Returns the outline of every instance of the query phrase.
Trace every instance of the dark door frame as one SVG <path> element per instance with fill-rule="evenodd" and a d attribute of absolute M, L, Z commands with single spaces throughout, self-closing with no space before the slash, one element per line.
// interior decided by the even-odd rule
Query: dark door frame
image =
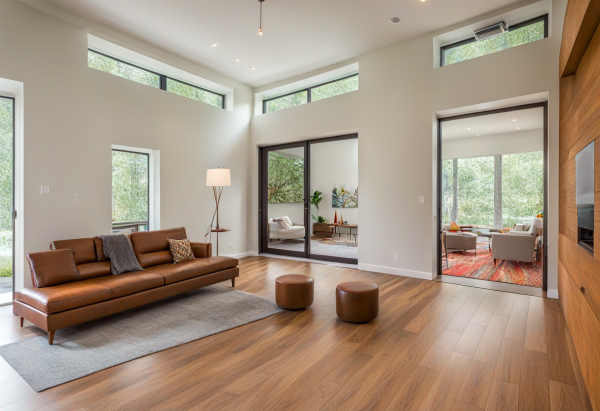
<path fill-rule="evenodd" d="M 442 123 L 450 121 L 502 113 L 543 107 L 543 122 L 544 126 L 543 131 L 544 146 L 543 153 L 544 164 L 543 168 L 544 172 L 543 181 L 544 193 L 543 197 L 544 209 L 543 226 L 544 224 L 543 237 L 543 279 L 542 290 L 547 292 L 548 244 L 547 238 L 548 236 L 547 224 L 548 218 L 548 101 L 543 102 L 527 104 L 460 115 L 438 118 L 437 159 L 437 212 L 436 225 L 437 261 L 438 275 L 442 275 L 441 235 L 438 235 L 441 231 L 442 185 Z"/>
<path fill-rule="evenodd" d="M 358 264 L 358 259 L 311 254 L 310 228 L 310 206 L 309 201 L 311 189 L 310 186 L 310 167 L 311 145 L 358 138 L 358 133 L 344 135 L 324 138 L 301 141 L 293 143 L 270 146 L 259 147 L 259 253 L 266 253 L 319 260 L 351 264 Z M 304 147 L 304 196 L 303 200 L 304 210 L 305 240 L 305 248 L 304 252 L 299 252 L 273 249 L 268 247 L 269 241 L 264 228 L 267 226 L 268 218 L 268 204 L 266 194 L 268 190 L 267 183 L 268 161 L 265 161 L 268 152 L 278 150 L 299 147 Z"/>
<path fill-rule="evenodd" d="M 15 157 L 16 123 L 16 101 L 15 97 L 11 97 L 0 94 L 0 98 L 12 101 L 12 121 L 13 125 L 12 130 L 12 218 L 12 267 L 12 298 L 10 303 L 0 304 L 0 306 L 11 305 L 14 300 L 16 271 L 15 270 L 15 221 L 17 217 L 15 206 L 15 169 L 16 165 L 15 163 L 16 155 Z"/>

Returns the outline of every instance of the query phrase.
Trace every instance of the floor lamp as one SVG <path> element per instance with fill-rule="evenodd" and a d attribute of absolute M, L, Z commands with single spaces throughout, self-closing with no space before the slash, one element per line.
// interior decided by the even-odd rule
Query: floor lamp
<path fill-rule="evenodd" d="M 211 221 L 211 232 L 216 232 L 217 238 L 217 255 L 219 255 L 219 232 L 231 231 L 228 229 L 222 229 L 219 225 L 219 206 L 223 187 L 231 187 L 230 169 L 222 169 L 219 168 L 215 169 L 207 169 L 206 187 L 212 187 L 216 205 L 216 217 L 217 221 L 214 229 L 213 230 Z M 213 220 L 214 222 L 214 215 Z"/>

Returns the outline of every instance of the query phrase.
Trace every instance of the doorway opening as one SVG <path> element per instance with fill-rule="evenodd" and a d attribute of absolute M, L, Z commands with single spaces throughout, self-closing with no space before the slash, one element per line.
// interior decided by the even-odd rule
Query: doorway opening
<path fill-rule="evenodd" d="M 14 204 L 14 160 L 15 128 L 15 98 L 0 96 L 0 306 L 12 303 L 15 286 L 14 275 L 14 221 L 15 217 Z"/>
<path fill-rule="evenodd" d="M 359 243 L 358 228 L 358 134 L 347 135 L 260 148 L 259 222 L 260 252 L 350 264 L 357 264 Z"/>
<path fill-rule="evenodd" d="M 547 287 L 547 242 L 545 229 L 547 217 L 547 103 L 545 102 L 438 119 L 438 255 L 438 272 L 445 276 L 460 277 L 541 288 L 545 291 Z"/>

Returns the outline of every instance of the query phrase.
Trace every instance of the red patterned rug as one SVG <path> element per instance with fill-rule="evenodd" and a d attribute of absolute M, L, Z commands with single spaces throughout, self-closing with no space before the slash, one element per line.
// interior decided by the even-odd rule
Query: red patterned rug
<path fill-rule="evenodd" d="M 541 288 L 543 272 L 541 264 L 537 262 L 529 263 L 498 260 L 495 268 L 491 252 L 488 248 L 488 242 L 478 243 L 476 258 L 474 250 L 449 253 L 449 268 L 447 268 L 445 257 L 442 262 L 443 268 L 443 274 L 447 275 L 522 285 Z"/>

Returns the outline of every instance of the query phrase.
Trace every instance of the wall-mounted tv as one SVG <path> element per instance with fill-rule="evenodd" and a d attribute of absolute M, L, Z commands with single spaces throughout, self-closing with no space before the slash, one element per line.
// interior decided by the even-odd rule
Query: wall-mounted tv
<path fill-rule="evenodd" d="M 587 251 L 593 254 L 594 250 L 594 199 L 595 195 L 594 184 L 594 142 L 592 142 L 576 154 L 576 200 L 578 228 L 578 244 Z"/>

